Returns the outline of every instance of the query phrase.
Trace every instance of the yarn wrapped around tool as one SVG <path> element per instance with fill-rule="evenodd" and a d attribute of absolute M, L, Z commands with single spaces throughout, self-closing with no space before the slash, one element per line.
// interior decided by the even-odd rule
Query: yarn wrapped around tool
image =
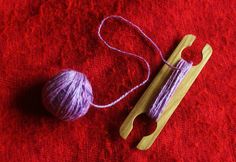
<path fill-rule="evenodd" d="M 179 69 L 167 63 L 162 54 L 159 48 L 139 27 L 128 20 L 120 16 L 113 15 L 107 17 L 102 20 L 99 26 L 98 31 L 98 36 L 103 43 L 109 48 L 114 51 L 118 52 L 122 54 L 131 56 L 145 63 L 147 70 L 147 75 L 145 79 L 140 83 L 129 90 L 109 104 L 103 105 L 98 105 L 93 103 L 93 96 L 92 87 L 85 74 L 72 70 L 67 70 L 63 71 L 57 75 L 52 79 L 46 83 L 43 89 L 42 96 L 43 103 L 47 110 L 57 117 L 62 120 L 74 120 L 84 115 L 88 112 L 90 106 L 93 106 L 97 108 L 105 108 L 110 107 L 114 105 L 119 102 L 135 90 L 143 85 L 149 80 L 150 74 L 150 66 L 148 62 L 142 57 L 133 53 L 124 51 L 112 46 L 107 42 L 104 39 L 101 35 L 101 29 L 103 25 L 107 20 L 112 18 L 120 20 L 125 23 L 132 27 L 136 30 L 146 39 L 153 45 L 154 49 L 158 52 L 161 57 L 162 61 L 172 69 Z"/>

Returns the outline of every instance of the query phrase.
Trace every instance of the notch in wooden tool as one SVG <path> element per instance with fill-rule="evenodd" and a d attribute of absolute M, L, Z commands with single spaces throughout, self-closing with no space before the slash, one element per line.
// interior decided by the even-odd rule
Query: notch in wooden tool
<path fill-rule="evenodd" d="M 146 150 L 151 147 L 151 146 L 167 122 L 170 117 L 173 113 L 197 77 L 202 69 L 205 65 L 209 59 L 212 53 L 212 49 L 210 45 L 206 44 L 202 51 L 202 58 L 201 62 L 197 65 L 193 66 L 189 71 L 185 77 L 177 88 L 173 95 L 170 99 L 163 112 L 160 117 L 156 121 L 157 126 L 155 130 L 152 134 L 143 137 L 137 146 L 138 150 Z M 156 93 L 160 91 L 161 87 L 166 80 L 172 70 L 165 64 L 163 67 L 155 78 L 132 110 L 123 123 L 120 128 L 120 136 L 125 139 L 126 139 L 132 130 L 134 121 L 137 116 L 148 111 L 152 103 L 153 99 L 157 95 Z M 192 44 L 196 38 L 194 35 L 190 34 L 183 37 L 183 38 L 177 47 L 169 58 L 167 62 L 172 65 L 175 65 L 181 58 L 181 52 L 186 48 L 192 45 Z"/>

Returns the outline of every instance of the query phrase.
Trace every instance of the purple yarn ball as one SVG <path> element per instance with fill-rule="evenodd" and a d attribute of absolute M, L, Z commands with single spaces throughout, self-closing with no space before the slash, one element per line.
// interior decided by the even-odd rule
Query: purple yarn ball
<path fill-rule="evenodd" d="M 62 120 L 74 120 L 86 114 L 93 100 L 93 96 L 91 84 L 90 83 L 85 75 L 79 72 L 72 70 L 65 70 L 67 71 L 63 71 L 57 75 L 52 79 L 46 83 L 43 89 L 42 96 L 43 103 L 46 109 L 50 112 L 55 116 Z"/>

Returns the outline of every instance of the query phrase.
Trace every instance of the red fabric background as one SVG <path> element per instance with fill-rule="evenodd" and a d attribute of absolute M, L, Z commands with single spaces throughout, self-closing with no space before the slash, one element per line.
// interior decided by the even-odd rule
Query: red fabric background
<path fill-rule="evenodd" d="M 115 162 L 126 161 L 215 161 L 236 162 L 235 115 L 236 70 L 235 58 L 236 36 L 235 23 L 236 18 L 235 1 L 231 0 L 186 1 L 180 0 L 120 0 L 87 1 L 64 0 L 23 0 L 19 1 L 11 0 L 0 0 L 0 115 L 0 162 L 17 162 L 21 161 L 46 162 L 111 161 Z M 185 34 L 192 33 L 196 35 L 197 39 L 193 46 L 184 52 L 183 57 L 194 60 L 196 65 L 201 58 L 200 51 L 206 42 L 211 44 L 214 51 L 211 58 L 151 148 L 147 151 L 137 151 L 135 146 L 142 136 L 151 133 L 153 129 L 153 123 L 146 118 L 142 117 L 135 121 L 135 128 L 127 140 L 120 139 L 118 131 L 119 127 L 148 85 L 143 87 L 112 108 L 102 110 L 91 108 L 87 115 L 73 122 L 64 122 L 56 119 L 46 112 L 41 104 L 40 94 L 42 86 L 47 80 L 65 68 L 70 68 L 86 73 L 93 87 L 96 103 L 103 104 L 111 101 L 142 80 L 146 74 L 144 65 L 131 57 L 123 56 L 109 50 L 100 42 L 97 36 L 97 28 L 102 18 L 112 14 L 121 15 L 139 25 L 160 47 L 167 58 Z M 152 73 L 152 80 L 163 64 L 158 54 L 154 52 L 152 47 L 139 36 L 140 35 L 118 21 L 109 21 L 103 31 L 106 38 L 113 44 L 120 48 L 135 52 L 144 57 L 150 62 Z"/>

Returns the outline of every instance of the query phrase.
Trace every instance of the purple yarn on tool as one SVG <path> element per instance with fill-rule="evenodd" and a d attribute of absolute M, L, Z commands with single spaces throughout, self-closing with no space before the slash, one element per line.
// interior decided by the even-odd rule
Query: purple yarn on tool
<path fill-rule="evenodd" d="M 43 89 L 42 96 L 43 94 L 43 103 L 47 110 L 53 114 L 55 116 L 62 120 L 73 120 L 86 114 L 89 108 L 91 103 L 93 100 L 92 88 L 86 76 L 83 74 L 79 72 L 72 70 L 67 70 L 62 72 L 57 75 L 51 80 L 47 82 Z"/>
<path fill-rule="evenodd" d="M 192 62 L 190 63 L 189 63 L 183 59 L 180 59 L 180 60 L 177 64 L 176 68 L 178 68 L 177 70 L 175 69 L 172 73 L 170 77 L 168 79 L 165 84 L 162 88 L 150 109 L 149 108 L 148 114 L 151 118 L 155 119 L 155 120 L 159 118 L 165 107 L 169 101 L 169 100 L 175 91 L 178 86 L 184 78 L 192 66 Z"/>

